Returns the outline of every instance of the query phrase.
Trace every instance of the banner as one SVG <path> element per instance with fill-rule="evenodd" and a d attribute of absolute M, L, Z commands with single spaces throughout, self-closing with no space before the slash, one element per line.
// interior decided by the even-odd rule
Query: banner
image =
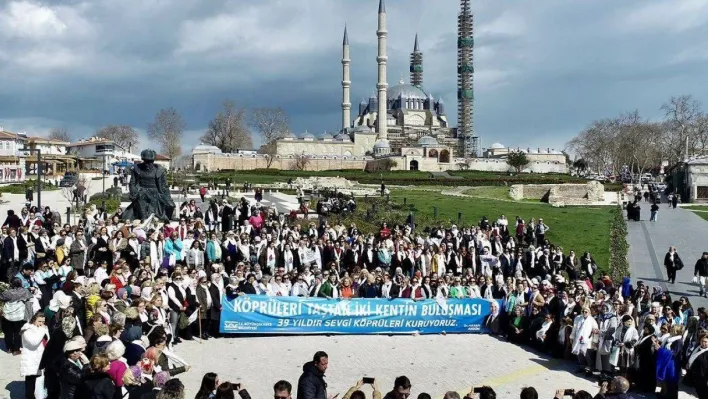
<path fill-rule="evenodd" d="M 336 299 L 289 297 L 274 297 L 258 295 L 244 295 L 229 299 L 223 296 L 220 326 L 220 332 L 238 334 L 399 334 L 476 333 L 487 332 L 484 323 L 485 317 L 489 314 L 492 302 L 484 299 L 451 299 L 415 301 L 403 298 L 391 299 Z"/>

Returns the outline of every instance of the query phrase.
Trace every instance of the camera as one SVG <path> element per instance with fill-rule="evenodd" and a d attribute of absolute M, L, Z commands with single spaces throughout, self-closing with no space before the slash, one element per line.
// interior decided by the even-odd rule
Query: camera
<path fill-rule="evenodd" d="M 565 389 L 564 392 L 564 396 L 574 396 L 575 392 L 575 390 L 573 389 Z"/>

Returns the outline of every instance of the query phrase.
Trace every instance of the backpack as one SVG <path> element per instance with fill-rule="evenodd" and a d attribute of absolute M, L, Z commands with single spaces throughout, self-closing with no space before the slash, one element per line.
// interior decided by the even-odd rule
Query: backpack
<path fill-rule="evenodd" d="M 20 321 L 25 319 L 25 306 L 24 302 L 18 301 L 12 301 L 10 302 L 6 302 L 3 306 L 3 316 L 6 320 L 11 321 Z"/>

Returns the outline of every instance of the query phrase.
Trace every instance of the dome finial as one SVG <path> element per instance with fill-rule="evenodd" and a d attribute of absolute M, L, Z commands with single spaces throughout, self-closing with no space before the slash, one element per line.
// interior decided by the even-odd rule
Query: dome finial
<path fill-rule="evenodd" d="M 403 73 L 401 73 L 399 83 L 401 85 L 405 84 L 404 77 L 403 78 Z"/>

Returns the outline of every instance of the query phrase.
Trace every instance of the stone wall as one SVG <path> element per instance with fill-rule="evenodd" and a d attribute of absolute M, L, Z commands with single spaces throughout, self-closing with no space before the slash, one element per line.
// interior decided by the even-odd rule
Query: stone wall
<path fill-rule="evenodd" d="M 268 159 L 265 155 L 257 154 L 252 155 L 236 154 L 195 154 L 193 157 L 193 167 L 199 171 L 240 170 L 267 169 L 267 168 L 285 170 L 296 170 L 296 157 L 292 156 L 276 157 L 269 166 Z M 350 169 L 359 170 L 364 170 L 368 157 L 332 157 L 309 157 L 306 166 L 304 170 L 316 171 Z"/>
<path fill-rule="evenodd" d="M 604 202 L 604 186 L 600 183 L 596 181 L 591 181 L 585 184 L 541 184 L 519 185 L 512 185 L 510 189 L 510 195 L 513 199 L 518 200 L 528 199 L 537 200 L 559 206 L 568 205 L 587 205 L 600 203 Z"/>

